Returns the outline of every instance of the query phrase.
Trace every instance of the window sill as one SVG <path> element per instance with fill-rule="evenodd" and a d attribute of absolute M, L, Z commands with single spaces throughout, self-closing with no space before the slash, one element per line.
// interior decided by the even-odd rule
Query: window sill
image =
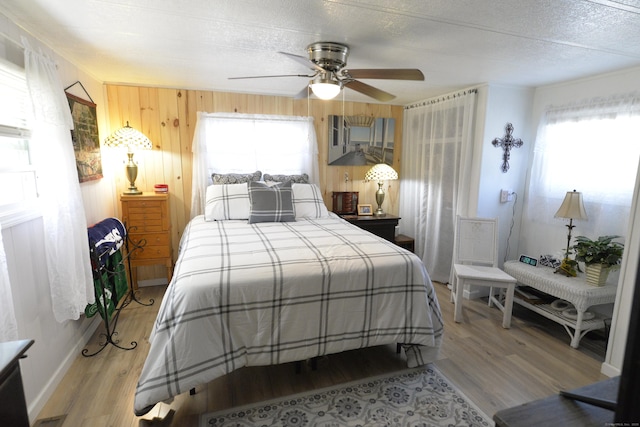
<path fill-rule="evenodd" d="M 0 211 L 0 225 L 2 229 L 7 229 L 38 218 L 42 217 L 42 212 L 36 203 L 31 205 L 26 205 L 22 207 L 10 210 Z"/>

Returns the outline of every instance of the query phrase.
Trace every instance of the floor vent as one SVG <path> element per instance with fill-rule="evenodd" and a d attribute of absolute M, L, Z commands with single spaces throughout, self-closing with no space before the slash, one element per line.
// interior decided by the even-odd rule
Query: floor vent
<path fill-rule="evenodd" d="M 60 416 L 56 416 L 44 419 L 37 420 L 33 427 L 62 427 L 65 419 L 67 415 L 58 415 Z"/>

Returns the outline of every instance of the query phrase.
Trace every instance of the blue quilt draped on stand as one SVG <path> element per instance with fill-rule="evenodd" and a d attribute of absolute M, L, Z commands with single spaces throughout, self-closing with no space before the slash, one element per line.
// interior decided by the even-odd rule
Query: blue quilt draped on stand
<path fill-rule="evenodd" d="M 107 315 L 109 319 L 116 309 L 120 301 L 128 292 L 127 274 L 120 249 L 126 238 L 126 229 L 122 222 L 116 218 L 108 218 L 88 228 L 88 234 L 91 256 L 96 302 L 85 307 L 85 316 L 92 317 L 98 312 L 104 320 Z"/>

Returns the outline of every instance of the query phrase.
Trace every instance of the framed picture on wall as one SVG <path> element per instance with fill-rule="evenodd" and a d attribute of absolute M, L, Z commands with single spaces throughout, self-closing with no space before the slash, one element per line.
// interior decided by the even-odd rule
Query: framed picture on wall
<path fill-rule="evenodd" d="M 96 109 L 96 104 L 71 94 L 66 93 L 70 108 L 74 126 L 71 134 L 76 161 L 76 165 L 79 181 L 84 182 L 99 179 L 103 177 L 100 147 Z"/>
<path fill-rule="evenodd" d="M 372 165 L 380 163 L 393 164 L 395 129 L 395 118 L 378 118 L 364 115 L 360 116 L 345 116 L 329 115 L 328 120 L 329 126 L 328 135 L 329 139 L 328 166 L 357 166 Z"/>

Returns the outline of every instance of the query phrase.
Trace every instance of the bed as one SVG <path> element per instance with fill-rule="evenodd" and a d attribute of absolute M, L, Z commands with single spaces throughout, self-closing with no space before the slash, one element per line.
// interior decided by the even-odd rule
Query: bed
<path fill-rule="evenodd" d="M 322 201 L 318 187 L 312 184 L 290 184 L 292 209 L 283 221 L 271 221 L 266 212 L 282 211 L 278 203 L 263 212 L 253 208 L 258 196 L 253 187 L 271 197 L 272 190 L 263 184 L 244 183 L 208 187 L 205 214 L 191 219 L 183 234 L 173 277 L 166 291 L 150 338 L 151 346 L 140 377 L 135 395 L 134 410 L 137 416 L 146 413 L 156 404 L 242 367 L 279 364 L 360 348 L 402 342 L 409 368 L 434 361 L 442 339 L 443 325 L 440 309 L 431 281 L 421 260 L 411 252 L 355 226 L 327 211 Z"/>

